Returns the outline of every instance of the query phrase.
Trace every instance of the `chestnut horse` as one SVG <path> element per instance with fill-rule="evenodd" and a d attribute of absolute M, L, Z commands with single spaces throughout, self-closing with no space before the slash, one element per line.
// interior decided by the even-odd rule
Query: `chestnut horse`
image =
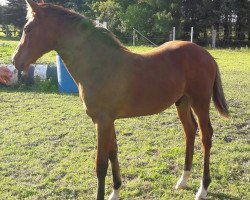
<path fill-rule="evenodd" d="M 85 17 L 72 11 L 54 5 L 43 3 L 38 4 L 30 0 L 26 0 L 28 7 L 28 21 L 25 26 L 21 40 L 13 57 L 13 62 L 18 70 L 26 70 L 30 64 L 47 52 L 54 50 L 59 53 L 78 87 L 80 98 L 86 108 L 86 112 L 96 125 L 97 131 L 97 141 L 96 172 L 98 180 L 97 199 L 104 199 L 105 193 L 105 179 L 107 172 L 108 164 L 110 160 L 112 169 L 114 189 L 109 199 L 119 199 L 119 190 L 122 183 L 117 154 L 117 147 L 114 123 L 116 119 L 150 115 L 161 112 L 175 103 L 179 117 L 183 125 L 186 138 L 186 152 L 184 170 L 182 175 L 175 188 L 185 188 L 191 172 L 194 149 L 195 135 L 199 126 L 204 156 L 204 163 L 203 176 L 200 188 L 195 196 L 197 200 L 206 199 L 208 187 L 211 181 L 209 167 L 213 131 L 210 120 L 209 113 L 211 96 L 218 111 L 224 116 L 228 116 L 229 114 L 222 87 L 219 70 L 215 61 L 207 51 L 193 43 L 181 41 L 168 42 L 148 53 L 142 54 L 132 53 L 121 44 L 109 30 L 95 27 L 93 23 Z M 197 115 L 198 123 L 196 123 L 193 113 Z"/>

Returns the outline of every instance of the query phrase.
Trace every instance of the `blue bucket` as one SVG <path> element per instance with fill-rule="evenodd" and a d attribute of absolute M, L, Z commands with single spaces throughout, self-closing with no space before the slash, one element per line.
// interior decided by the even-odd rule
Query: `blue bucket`
<path fill-rule="evenodd" d="M 58 54 L 56 56 L 57 68 L 58 84 L 59 88 L 59 92 L 62 93 L 78 93 L 78 88 L 75 83 L 71 76 L 67 70 L 62 60 Z"/>

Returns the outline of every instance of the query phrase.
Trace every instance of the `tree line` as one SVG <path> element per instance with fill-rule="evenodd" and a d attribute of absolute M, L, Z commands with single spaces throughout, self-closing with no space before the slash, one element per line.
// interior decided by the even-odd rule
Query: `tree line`
<path fill-rule="evenodd" d="M 158 44 L 168 40 L 173 27 L 176 27 L 176 38 L 186 40 L 190 38 L 190 27 L 194 27 L 194 38 L 197 43 L 206 44 L 208 40 L 210 41 L 212 30 L 216 30 L 220 42 L 224 44 L 249 44 L 250 36 L 250 0 L 125 0 L 70 0 L 45 0 L 46 3 L 51 3 L 60 5 L 74 10 L 94 20 L 96 19 L 108 22 L 108 28 L 113 32 L 121 39 L 125 42 L 131 42 L 131 34 L 134 28 Z M 5 34 L 11 36 L 9 29 L 12 28 L 15 32 L 20 34 L 22 28 L 25 22 L 26 10 L 25 0 L 8 0 L 7 5 L 0 7 L 0 23 Z"/>

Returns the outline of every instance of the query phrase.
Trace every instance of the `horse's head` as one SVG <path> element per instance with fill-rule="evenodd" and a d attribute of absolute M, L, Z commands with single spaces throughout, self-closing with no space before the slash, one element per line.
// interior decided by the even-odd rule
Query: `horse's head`
<path fill-rule="evenodd" d="M 31 0 L 26 0 L 27 6 L 27 20 L 28 20 L 23 29 L 23 32 L 21 40 L 14 53 L 12 59 L 15 66 L 18 70 L 26 70 L 30 64 L 34 62 L 44 54 L 52 50 L 55 44 L 55 33 L 52 29 L 56 28 L 50 25 L 50 19 L 45 12 L 43 4 L 38 4 Z"/>

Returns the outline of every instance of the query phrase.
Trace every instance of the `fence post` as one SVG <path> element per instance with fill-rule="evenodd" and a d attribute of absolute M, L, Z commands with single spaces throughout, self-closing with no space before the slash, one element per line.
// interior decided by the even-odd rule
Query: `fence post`
<path fill-rule="evenodd" d="M 217 31 L 216 30 L 212 30 L 212 48 L 216 48 L 216 39 Z"/>
<path fill-rule="evenodd" d="M 191 40 L 189 41 L 193 42 L 193 36 L 194 30 L 193 32 L 193 27 L 191 27 Z"/>
<path fill-rule="evenodd" d="M 175 27 L 173 27 L 173 42 L 175 39 Z"/>
<path fill-rule="evenodd" d="M 135 46 L 135 42 L 136 36 L 135 29 L 133 27 L 133 46 Z"/>

